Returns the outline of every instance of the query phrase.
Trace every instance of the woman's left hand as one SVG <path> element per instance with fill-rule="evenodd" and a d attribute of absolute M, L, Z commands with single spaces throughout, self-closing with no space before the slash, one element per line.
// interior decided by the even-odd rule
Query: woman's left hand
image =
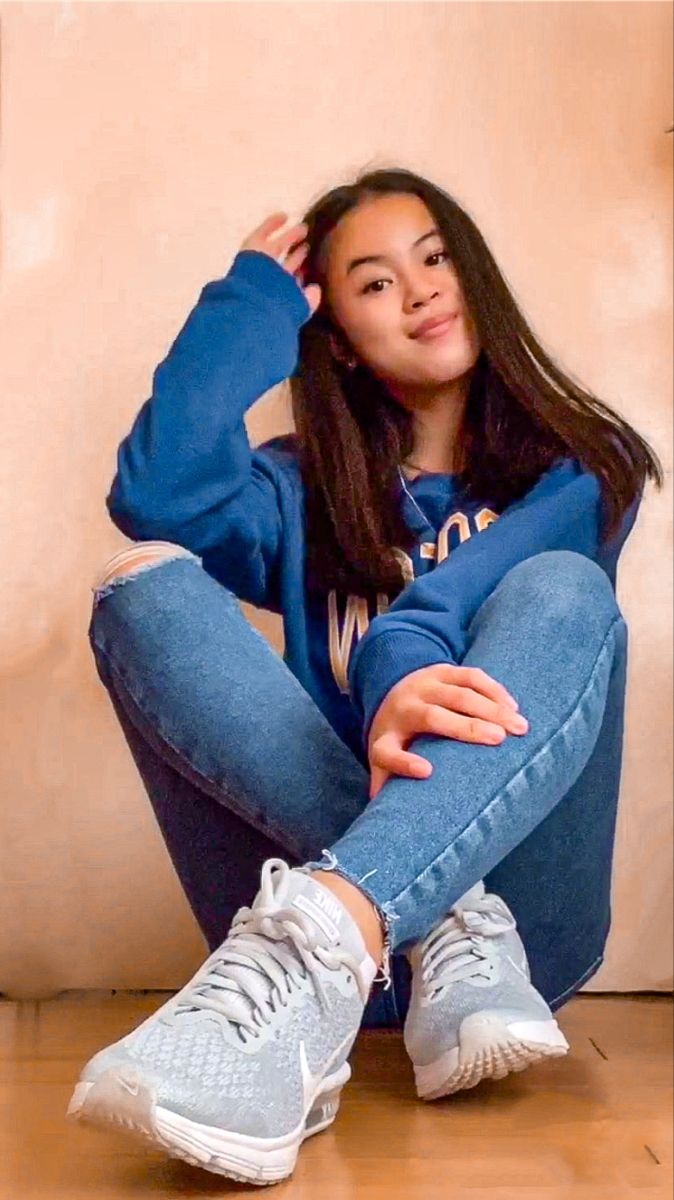
<path fill-rule="evenodd" d="M 374 799 L 391 774 L 427 779 L 432 772 L 432 764 L 420 755 L 408 751 L 408 747 L 418 734 L 431 734 L 468 742 L 498 746 L 510 732 L 521 735 L 528 730 L 528 724 L 517 711 L 517 703 L 504 686 L 479 668 L 440 663 L 417 669 L 398 681 L 385 696 L 371 724 L 368 741 L 368 758 L 371 772 L 370 785 L 370 800 Z"/>

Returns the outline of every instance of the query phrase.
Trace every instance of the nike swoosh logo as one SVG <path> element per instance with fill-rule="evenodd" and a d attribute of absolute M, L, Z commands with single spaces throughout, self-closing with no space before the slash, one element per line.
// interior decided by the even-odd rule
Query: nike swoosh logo
<path fill-rule="evenodd" d="M 303 1088 L 303 1100 L 305 1112 L 313 1100 L 323 1078 L 323 1074 L 313 1075 L 308 1064 L 305 1041 L 301 1040 L 299 1044 L 299 1051 L 301 1072 Z M 352 1039 L 352 1035 L 348 1034 L 334 1052 L 332 1056 L 333 1062 L 338 1058 L 344 1048 Z"/>
<path fill-rule="evenodd" d="M 515 968 L 527 982 L 531 982 L 528 974 L 526 961 L 523 959 L 521 963 L 517 963 L 509 954 L 508 959 Z"/>
<path fill-rule="evenodd" d="M 304 1109 L 306 1110 L 313 1098 L 321 1079 L 321 1076 L 314 1076 L 311 1071 L 308 1063 L 305 1042 L 301 1040 L 299 1046 L 299 1050 L 301 1073 L 303 1089 L 303 1099 Z"/>

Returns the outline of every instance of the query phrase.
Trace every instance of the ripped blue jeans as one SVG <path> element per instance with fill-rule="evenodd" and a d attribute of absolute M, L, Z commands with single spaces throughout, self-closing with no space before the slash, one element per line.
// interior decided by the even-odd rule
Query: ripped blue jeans
<path fill-rule="evenodd" d="M 389 778 L 373 801 L 369 801 L 369 771 L 342 741 L 278 653 L 246 619 L 234 594 L 208 575 L 197 556 L 173 543 L 144 541 L 116 555 L 96 582 L 89 635 L 99 677 L 105 686 L 144 785 L 177 875 L 211 952 L 224 940 L 236 909 L 253 901 L 263 860 L 279 856 L 292 865 L 338 872 L 367 895 L 378 911 L 386 938 L 382 977 L 372 989 L 362 1027 L 402 1027 L 410 997 L 410 969 L 405 953 L 480 878 L 511 907 L 528 956 L 533 982 L 554 1012 L 595 973 L 602 962 L 611 919 L 611 877 L 622 753 L 628 631 L 606 573 L 584 556 L 563 550 L 538 554 L 510 569 L 472 618 L 464 664 L 478 666 L 509 689 L 529 723 L 528 733 L 491 746 L 420 734 L 408 747 L 433 763 L 429 779 Z M 131 564 L 149 551 L 158 554 L 154 561 Z M 123 561 L 132 567 L 125 575 L 113 572 Z"/>

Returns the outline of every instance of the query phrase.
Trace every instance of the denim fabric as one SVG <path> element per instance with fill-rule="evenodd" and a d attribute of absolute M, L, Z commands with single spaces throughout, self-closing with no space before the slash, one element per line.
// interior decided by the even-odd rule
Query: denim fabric
<path fill-rule="evenodd" d="M 89 635 L 99 677 L 107 690 L 189 904 L 211 951 L 224 939 L 235 911 L 255 897 L 263 860 L 278 855 L 293 865 L 331 866 L 363 889 L 384 915 L 390 936 L 392 987 L 375 986 L 364 1015 L 363 1027 L 401 1027 L 409 1004 L 410 969 L 404 953 L 479 878 L 511 907 L 528 955 L 533 981 L 554 1012 L 595 973 L 602 961 L 611 920 L 611 876 L 622 753 L 628 631 L 607 575 L 593 561 L 571 551 L 548 551 L 511 568 L 482 605 L 470 624 L 464 665 L 480 666 L 514 695 L 531 728 L 523 737 L 509 735 L 499 747 L 421 734 L 409 746 L 434 764 L 428 780 L 390 777 L 373 802 L 368 799 L 369 772 L 335 732 L 277 652 L 246 619 L 234 594 L 213 579 L 191 553 L 175 546 L 172 555 L 96 586 Z"/>

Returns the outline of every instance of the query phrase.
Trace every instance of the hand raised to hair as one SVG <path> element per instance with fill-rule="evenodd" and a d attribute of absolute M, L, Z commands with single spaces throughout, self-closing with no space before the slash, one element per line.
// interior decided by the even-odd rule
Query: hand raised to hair
<path fill-rule="evenodd" d="M 301 270 L 301 266 L 308 252 L 308 245 L 303 236 L 309 230 L 305 222 L 290 227 L 283 234 L 278 231 L 287 222 L 288 214 L 284 212 L 276 212 L 265 219 L 241 244 L 240 250 L 257 250 L 273 258 L 292 275 L 303 292 L 313 315 L 321 301 L 321 287 L 317 284 L 309 284 L 305 286 Z"/>

